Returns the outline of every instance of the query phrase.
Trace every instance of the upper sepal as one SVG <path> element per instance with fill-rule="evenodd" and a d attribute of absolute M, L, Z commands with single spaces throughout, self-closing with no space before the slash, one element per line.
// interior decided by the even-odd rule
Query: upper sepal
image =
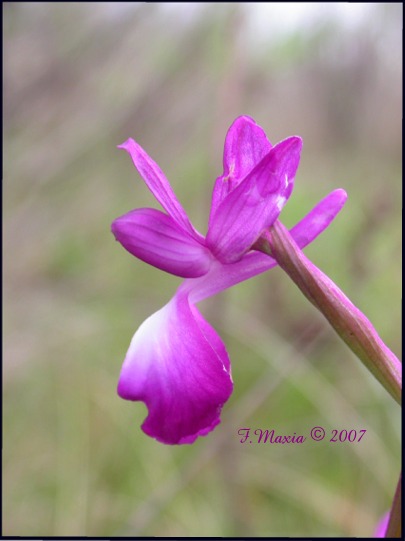
<path fill-rule="evenodd" d="M 224 148 L 223 163 L 223 174 L 216 180 L 213 191 L 212 199 L 210 220 L 215 213 L 219 205 L 226 196 L 243 180 L 264 157 L 270 150 L 272 146 L 268 140 L 264 131 L 253 119 L 247 116 L 240 116 L 233 123 L 229 129 L 226 136 Z"/>
<path fill-rule="evenodd" d="M 230 263 L 238 260 L 248 251 L 263 231 L 267 228 L 276 220 L 292 191 L 294 179 L 299 162 L 302 145 L 302 140 L 298 137 L 291 137 L 275 145 L 254 168 L 221 202 L 211 220 L 207 236 L 207 245 L 215 256 L 223 263 Z"/>

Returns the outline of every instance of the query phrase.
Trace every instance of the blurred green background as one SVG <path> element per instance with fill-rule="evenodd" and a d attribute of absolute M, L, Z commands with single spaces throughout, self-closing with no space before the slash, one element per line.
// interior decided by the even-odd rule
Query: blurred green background
<path fill-rule="evenodd" d="M 278 268 L 202 303 L 200 309 L 223 337 L 232 360 L 235 389 L 214 432 L 190 446 L 168 447 L 147 437 L 139 428 L 147 412 L 143 404 L 122 401 L 116 394 L 116 382 L 130 339 L 141 322 L 168 301 L 181 281 L 131 257 L 111 236 L 111 220 L 135 207 L 157 206 L 126 155 L 115 146 L 133 136 L 161 166 L 196 227 L 205 234 L 213 182 L 222 171 L 223 140 L 230 123 L 241 114 L 249 114 L 262 126 L 273 143 L 296 133 L 304 138 L 304 147 L 294 192 L 280 219 L 291 227 L 330 191 L 341 186 L 349 193 L 348 203 L 331 227 L 305 251 L 315 264 L 331 276 L 375 325 L 386 344 L 400 355 L 402 4 L 283 4 L 17 3 L 3 3 L 4 57 L 4 293 L 3 534 L 11 536 L 368 536 L 390 505 L 400 467 L 399 408 Z M 316 425 L 331 429 L 368 430 L 359 444 L 306 441 L 303 445 L 242 445 L 236 431 L 242 427 L 275 429 L 278 434 L 307 434 Z"/>

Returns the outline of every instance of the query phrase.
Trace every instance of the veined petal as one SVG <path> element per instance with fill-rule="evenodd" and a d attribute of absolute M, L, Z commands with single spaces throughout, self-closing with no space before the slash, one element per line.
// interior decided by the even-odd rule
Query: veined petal
<path fill-rule="evenodd" d="M 298 137 L 290 137 L 276 145 L 247 176 L 221 203 L 212 218 L 206 239 L 207 245 L 215 256 L 223 263 L 229 263 L 237 261 L 254 243 L 263 231 L 276 220 L 291 193 L 294 178 L 299 162 L 302 140 Z"/>
<path fill-rule="evenodd" d="M 230 371 L 230 362 L 224 346 L 216 332 L 202 317 L 197 308 L 189 304 L 188 295 L 180 290 L 167 305 L 147 319 L 134 335 L 122 368 L 118 386 L 118 393 L 123 399 L 144 401 L 148 409 L 148 415 L 142 426 L 143 431 L 150 436 L 164 443 L 171 444 L 192 443 L 198 436 L 208 434 L 220 421 L 221 408 L 231 395 L 233 387 Z"/>
<path fill-rule="evenodd" d="M 213 263 L 208 274 L 196 280 L 186 280 L 182 286 L 190 295 L 190 301 L 195 303 L 207 298 L 252 277 L 267 271 L 277 265 L 274 259 L 260 252 L 250 251 L 239 261 L 231 264 L 223 265 L 218 261 Z M 321 233 L 327 228 L 341 210 L 347 198 L 346 192 L 338 188 L 323 199 L 296 225 L 290 231 L 294 239 L 301 249 L 309 244 Z"/>
<path fill-rule="evenodd" d="M 242 180 L 261 160 L 270 150 L 272 146 L 268 140 L 264 131 L 250 116 L 240 116 L 232 124 L 227 133 L 225 141 L 223 162 L 224 170 L 224 176 L 229 176 L 236 180 Z"/>
<path fill-rule="evenodd" d="M 131 138 L 117 147 L 124 149 L 129 153 L 136 168 L 150 190 L 158 201 L 171 217 L 180 225 L 193 235 L 201 237 L 196 231 L 188 219 L 187 215 L 174 193 L 169 182 L 159 167 L 143 149 L 143 148 Z"/>
<path fill-rule="evenodd" d="M 303 219 L 290 230 L 291 235 L 300 248 L 307 246 L 311 242 L 328 227 L 343 207 L 347 199 L 347 193 L 342 189 L 336 189 L 319 202 Z"/>
<path fill-rule="evenodd" d="M 149 208 L 135 209 L 116 219 L 112 225 L 112 232 L 125 249 L 138 258 L 160 269 L 175 275 L 188 278 L 193 278 L 207 274 L 212 260 L 209 250 L 183 229 L 178 224 L 174 219 L 158 210 Z"/>
<path fill-rule="evenodd" d="M 247 116 L 241 116 L 236 119 L 228 130 L 225 140 L 223 162 L 223 175 L 217 179 L 213 190 L 210 220 L 215 213 L 219 205 L 226 196 L 242 181 L 264 157 L 270 150 L 272 146 L 268 140 L 264 131 L 253 119 Z"/>

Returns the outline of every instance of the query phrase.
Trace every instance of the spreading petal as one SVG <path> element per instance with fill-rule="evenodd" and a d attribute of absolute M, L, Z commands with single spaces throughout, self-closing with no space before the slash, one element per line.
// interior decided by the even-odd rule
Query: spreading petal
<path fill-rule="evenodd" d="M 164 443 L 171 444 L 192 443 L 198 436 L 208 434 L 220 421 L 220 413 L 223 405 L 231 395 L 233 387 L 230 371 L 230 361 L 224 346 L 216 332 L 202 317 L 195 306 L 190 306 L 187 294 L 179 290 L 175 296 L 167 305 L 147 319 L 134 335 L 122 368 L 118 386 L 118 393 L 122 398 L 135 401 L 139 400 L 145 402 L 149 413 L 142 426 L 143 431 L 150 436 Z"/>
<path fill-rule="evenodd" d="M 118 147 L 127 151 L 130 155 L 137 170 L 146 183 L 148 187 L 158 201 L 162 206 L 175 221 L 186 230 L 193 235 L 199 236 L 188 219 L 187 215 L 174 193 L 169 182 L 159 167 L 140 146 L 131 138 Z"/>
<path fill-rule="evenodd" d="M 303 219 L 290 230 L 291 235 L 300 248 L 303 248 L 309 244 L 321 233 L 328 227 L 343 207 L 347 199 L 347 193 L 342 189 L 336 189 L 319 202 Z"/>
<path fill-rule="evenodd" d="M 134 210 L 116 219 L 112 225 L 112 231 L 118 241 L 134 256 L 162 270 L 181 277 L 192 278 L 207 274 L 212 258 L 210 251 L 191 235 L 179 226 L 173 218 L 155 209 L 142 208 Z"/>
<path fill-rule="evenodd" d="M 276 261 L 267 255 L 256 251 L 250 251 L 240 261 L 226 265 L 217 262 L 212 265 L 208 274 L 196 280 L 186 280 L 183 285 L 184 290 L 189 292 L 191 302 L 195 303 L 218 293 L 241 282 L 266 271 L 277 265 Z M 326 229 L 341 210 L 347 198 L 346 191 L 338 189 L 329 194 L 322 200 L 296 225 L 290 230 L 291 234 L 299 247 L 303 248 L 309 244 L 321 233 Z"/>
<path fill-rule="evenodd" d="M 223 263 L 230 263 L 239 260 L 243 255 L 254 243 L 263 231 L 276 220 L 291 193 L 294 178 L 299 162 L 302 140 L 298 137 L 291 137 L 276 145 L 247 176 L 222 202 L 213 216 L 207 236 L 207 245 L 215 256 Z"/>
<path fill-rule="evenodd" d="M 213 191 L 210 219 L 215 213 L 219 205 L 222 201 L 253 169 L 266 155 L 272 147 L 271 143 L 269 142 L 263 129 L 251 118 L 247 116 L 241 116 L 236 119 L 228 130 L 225 140 L 223 162 L 223 175 L 216 180 Z"/>

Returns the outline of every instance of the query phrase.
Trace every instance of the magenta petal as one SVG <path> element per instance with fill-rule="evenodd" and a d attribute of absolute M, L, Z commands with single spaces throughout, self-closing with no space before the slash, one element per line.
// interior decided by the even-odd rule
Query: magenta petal
<path fill-rule="evenodd" d="M 298 137 L 290 137 L 275 146 L 234 190 L 222 201 L 213 217 L 206 237 L 208 246 L 216 257 L 223 263 L 229 263 L 237 261 L 254 243 L 263 231 L 276 220 L 291 193 L 293 182 L 299 162 L 302 140 Z"/>
<path fill-rule="evenodd" d="M 183 208 L 173 192 L 169 182 L 159 167 L 142 148 L 142 147 L 131 138 L 118 147 L 127 151 L 130 155 L 137 170 L 146 183 L 148 187 L 158 201 L 162 206 L 175 221 L 193 235 L 198 235 L 189 220 Z"/>
<path fill-rule="evenodd" d="M 172 274 L 183 277 L 192 278 L 204 275 L 208 271 L 212 258 L 210 251 L 183 229 L 169 216 L 155 209 L 143 209 L 134 210 L 116 219 L 112 225 L 112 231 L 116 238 L 130 253 L 143 261 Z"/>
<path fill-rule="evenodd" d="M 272 146 L 268 140 L 264 131 L 253 119 L 247 116 L 241 116 L 236 119 L 228 130 L 225 141 L 223 161 L 223 175 L 217 179 L 213 190 L 211 210 L 211 216 L 214 215 L 219 205 L 229 192 L 233 190 L 253 169 L 264 157 L 270 150 Z"/>
<path fill-rule="evenodd" d="M 208 273 L 197 280 L 186 280 L 183 286 L 184 290 L 189 292 L 191 301 L 195 303 L 214 295 L 245 280 L 249 279 L 266 271 L 277 265 L 274 259 L 260 252 L 250 251 L 239 261 L 226 265 L 216 262 L 212 264 Z M 295 226 L 291 230 L 291 234 L 301 249 L 309 244 L 321 233 L 326 229 L 341 210 L 347 198 L 346 191 L 339 189 L 332 192 L 322 200 Z"/>
<path fill-rule="evenodd" d="M 320 233 L 326 229 L 343 207 L 347 199 L 347 193 L 342 189 L 337 189 L 330 193 L 323 199 L 297 224 L 289 231 L 300 248 L 304 247 L 313 241 Z"/>
<path fill-rule="evenodd" d="M 208 434 L 220 421 L 221 408 L 231 395 L 233 387 L 230 371 L 230 362 L 224 346 L 216 332 L 202 317 L 194 306 L 190 306 L 187 295 L 179 290 L 175 296 L 167 305 L 147 319 L 134 335 L 122 368 L 118 386 L 118 393 L 122 398 L 135 401 L 139 400 L 145 402 L 149 413 L 142 426 L 144 432 L 162 442 L 169 444 L 192 443 L 198 436 Z"/>
<path fill-rule="evenodd" d="M 268 140 L 264 131 L 250 116 L 240 116 L 232 124 L 227 133 L 225 141 L 223 162 L 224 170 L 224 176 L 229 176 L 234 179 L 241 180 L 253 169 L 270 150 L 272 146 Z"/>

